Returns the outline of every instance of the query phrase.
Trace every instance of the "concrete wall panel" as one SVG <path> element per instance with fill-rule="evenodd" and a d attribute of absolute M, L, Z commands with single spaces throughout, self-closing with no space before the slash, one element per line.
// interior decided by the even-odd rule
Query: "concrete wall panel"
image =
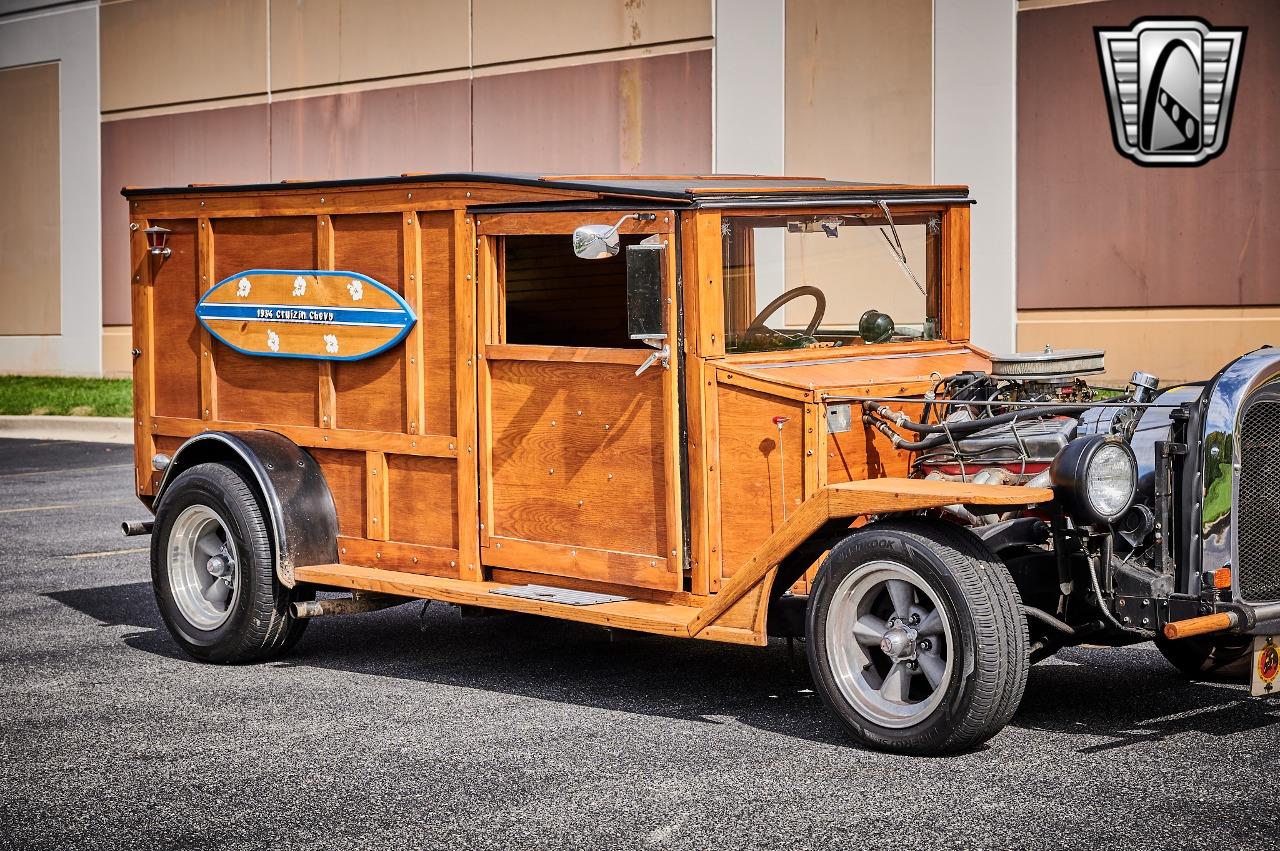
<path fill-rule="evenodd" d="M 710 36 L 712 31 L 711 0 L 539 0 L 473 0 L 475 64 L 480 65 L 645 45 Z"/>
<path fill-rule="evenodd" d="M 477 78 L 474 84 L 474 165 L 477 170 L 539 170 L 545 173 L 642 172 L 700 173 L 711 170 L 711 51 L 686 53 Z"/>
<path fill-rule="evenodd" d="M 1268 237 L 1267 225 L 1280 217 L 1280 105 L 1273 82 L 1280 78 L 1280 4 L 1222 0 L 1207 10 L 1205 3 L 1118 0 L 1024 12 L 1018 15 L 1018 156 L 1019 308 L 1150 307 L 1173 305 L 1280 305 L 1280 286 L 1273 271 L 1280 265 L 1280 243 Z M 1194 168 L 1148 168 L 1126 160 L 1114 148 L 1094 39 L 1093 26 L 1126 26 L 1142 15 L 1207 15 L 1211 24 L 1249 26 L 1228 147 L 1218 159 Z"/>
<path fill-rule="evenodd" d="M 410 171 L 465 171 L 470 165 L 469 89 L 464 80 L 275 102 L 271 106 L 271 179 L 312 179 L 394 175 Z"/>
<path fill-rule="evenodd" d="M 268 90 L 267 45 L 267 0 L 205 0 L 196 3 L 183 0 L 126 0 L 101 5 L 101 109 L 106 112 L 150 106 L 264 93 Z"/>
<path fill-rule="evenodd" d="M 0 135 L 0 186 L 5 187 L 6 203 L 0 206 L 0 303 L 6 306 L 0 313 L 0 334 L 58 335 L 61 325 L 61 286 L 59 244 L 60 222 L 59 185 L 59 68 L 57 62 L 0 70 L 0 111 L 9 129 Z"/>
<path fill-rule="evenodd" d="M 265 182 L 270 180 L 270 152 L 269 109 L 265 104 L 104 122 L 101 127 L 102 153 L 101 213 L 103 226 L 102 265 L 103 325 L 129 324 L 130 320 L 128 235 L 128 213 L 125 200 L 119 194 L 122 186 L 165 186 L 215 182 Z"/>
<path fill-rule="evenodd" d="M 786 172 L 793 175 L 927 184 L 932 174 L 932 3 L 928 0 L 902 0 L 893 4 L 874 0 L 792 0 L 786 4 Z"/>

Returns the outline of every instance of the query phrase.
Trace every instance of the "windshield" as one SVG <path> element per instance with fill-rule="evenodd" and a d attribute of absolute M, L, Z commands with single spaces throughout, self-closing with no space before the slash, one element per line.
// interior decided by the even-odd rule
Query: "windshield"
<path fill-rule="evenodd" d="M 939 289 L 937 280 L 940 236 L 939 214 L 893 215 L 892 223 L 880 212 L 815 215 L 725 216 L 722 222 L 726 348 L 729 353 L 935 339 L 938 333 Z"/>

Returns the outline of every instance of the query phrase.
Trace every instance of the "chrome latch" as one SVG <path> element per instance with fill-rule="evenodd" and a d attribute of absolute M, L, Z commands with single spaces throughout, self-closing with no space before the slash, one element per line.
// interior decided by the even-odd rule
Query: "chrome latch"
<path fill-rule="evenodd" d="M 660 360 L 664 369 L 669 369 L 670 347 L 664 343 L 661 348 L 651 353 L 635 372 L 636 377 L 640 375 Z"/>

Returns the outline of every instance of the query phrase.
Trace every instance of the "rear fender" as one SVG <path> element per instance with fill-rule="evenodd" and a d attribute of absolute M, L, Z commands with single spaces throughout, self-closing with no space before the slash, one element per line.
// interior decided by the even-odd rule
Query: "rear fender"
<path fill-rule="evenodd" d="M 266 511 L 272 536 L 277 576 L 286 587 L 295 586 L 294 571 L 295 566 L 336 563 L 338 559 L 337 546 L 338 527 L 335 503 L 319 465 L 306 451 L 287 438 L 271 431 L 253 430 L 240 432 L 211 431 L 192 436 L 175 452 L 165 472 L 152 504 L 158 508 L 174 480 L 185 470 L 202 463 L 230 464 L 244 469 L 249 475 Z"/>

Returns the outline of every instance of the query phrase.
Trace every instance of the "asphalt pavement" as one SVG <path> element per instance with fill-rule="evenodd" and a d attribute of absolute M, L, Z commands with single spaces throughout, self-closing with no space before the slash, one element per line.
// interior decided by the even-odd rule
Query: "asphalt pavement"
<path fill-rule="evenodd" d="M 653 848 L 734 849 L 1004 847 L 1165 849 L 1177 847 L 1274 848 L 1280 825 L 1280 703 L 1252 700 L 1243 684 L 1187 682 L 1151 647 L 1071 650 L 1033 668 L 1025 700 L 1010 726 L 983 749 L 953 758 L 913 759 L 865 751 L 847 740 L 813 693 L 799 657 L 793 668 L 785 642 L 758 649 L 644 636 L 525 616 L 462 617 L 452 606 L 416 603 L 372 614 L 318 619 L 289 657 L 257 666 L 222 667 L 196 663 L 181 654 L 162 626 L 150 589 L 146 538 L 122 538 L 119 521 L 148 517 L 131 492 L 131 450 L 128 446 L 0 440 L 0 848 Z"/>

